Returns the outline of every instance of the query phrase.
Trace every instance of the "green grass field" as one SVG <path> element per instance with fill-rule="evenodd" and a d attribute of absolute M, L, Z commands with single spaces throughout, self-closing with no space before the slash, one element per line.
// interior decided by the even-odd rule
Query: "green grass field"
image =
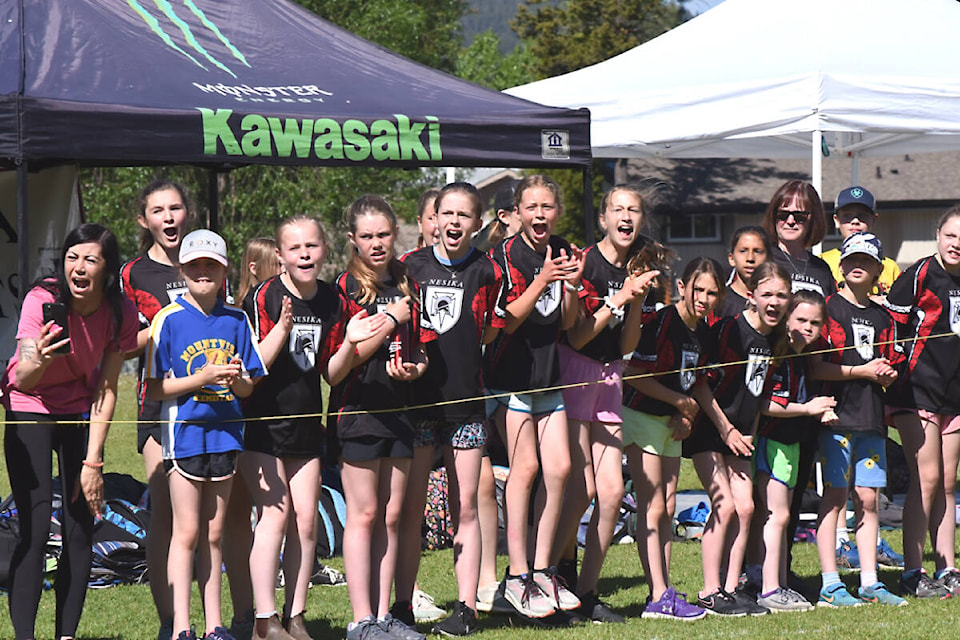
<path fill-rule="evenodd" d="M 908 607 L 899 609 L 870 606 L 849 610 L 821 610 L 742 619 L 711 618 L 688 624 L 640 619 L 647 592 L 634 545 L 622 545 L 611 549 L 600 582 L 601 597 L 629 619 L 626 625 L 589 625 L 550 631 L 523 625 L 505 616 L 481 616 L 480 634 L 489 640 L 534 640 L 558 632 L 562 637 L 589 640 L 629 638 L 671 638 L 717 640 L 724 638 L 762 639 L 855 637 L 859 639 L 946 638 L 956 636 L 960 602 L 950 601 L 924 602 L 911 600 Z M 148 586 L 129 586 L 89 591 L 79 636 L 85 639 L 107 639 L 154 640 L 158 628 Z M 143 480 L 142 462 L 135 449 L 134 377 L 123 375 L 117 420 L 108 439 L 106 471 L 127 473 Z M 309 631 L 316 640 L 342 639 L 351 614 L 346 588 L 314 587 L 310 593 L 306 617 Z M 450 604 L 457 594 L 452 567 L 452 551 L 425 552 L 418 582 L 442 604 Z M 674 543 L 672 575 L 675 586 L 694 599 L 701 582 L 699 542 Z M 819 568 L 814 545 L 797 544 L 794 569 L 805 578 L 811 590 L 819 588 Z M 53 639 L 54 600 L 52 591 L 43 595 L 37 626 L 37 639 Z M 14 638 L 5 601 L 0 607 L 0 639 Z M 692 468 L 685 464 L 681 472 L 681 488 L 700 488 Z M 882 533 L 896 550 L 901 548 L 900 531 Z M 885 570 L 879 577 L 895 589 L 899 573 Z M 0 476 L 0 493 L 7 495 L 9 488 L 5 470 Z M 847 586 L 859 586 L 856 574 L 844 575 Z M 198 596 L 194 596 L 194 621 L 201 622 Z M 230 620 L 229 598 L 224 594 L 224 620 Z M 329 563 L 342 570 L 342 563 L 338 557 Z M 500 558 L 501 574 L 507 558 Z"/>

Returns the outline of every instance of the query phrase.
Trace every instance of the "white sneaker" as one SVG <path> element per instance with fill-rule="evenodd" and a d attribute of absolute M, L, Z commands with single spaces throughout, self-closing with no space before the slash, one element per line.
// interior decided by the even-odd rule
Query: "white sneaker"
<path fill-rule="evenodd" d="M 573 592 L 569 590 L 564 580 L 557 573 L 556 567 L 551 567 L 541 570 L 535 570 L 533 573 L 533 579 L 543 592 L 551 601 L 554 608 L 561 610 L 572 610 L 580 607 L 581 603 L 579 599 Z"/>
<path fill-rule="evenodd" d="M 507 601 L 519 614 L 532 618 L 542 618 L 554 613 L 555 609 L 551 599 L 546 595 L 535 581 L 526 574 L 519 576 L 507 576 L 504 581 L 504 596 Z"/>
<path fill-rule="evenodd" d="M 423 623 L 437 621 L 442 619 L 447 616 L 447 612 L 436 605 L 433 597 L 418 589 L 414 589 L 411 603 L 416 623 Z"/>
<path fill-rule="evenodd" d="M 498 583 L 492 583 L 488 585 L 479 587 L 478 590 L 476 604 L 477 611 L 487 612 L 491 612 L 493 607 L 493 600 L 499 587 Z"/>

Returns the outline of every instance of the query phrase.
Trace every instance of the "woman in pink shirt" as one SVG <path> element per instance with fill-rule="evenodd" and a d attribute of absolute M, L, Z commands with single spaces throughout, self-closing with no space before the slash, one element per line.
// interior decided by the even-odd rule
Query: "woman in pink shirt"
<path fill-rule="evenodd" d="M 32 639 L 42 587 L 44 551 L 50 528 L 52 484 L 52 451 L 57 452 L 62 482 L 62 550 L 56 581 L 56 638 L 74 638 L 82 611 L 91 561 L 91 539 L 94 517 L 102 515 L 103 489 L 103 447 L 116 402 L 117 382 L 124 351 L 136 349 L 137 310 L 122 294 L 119 283 L 119 251 L 115 235 L 98 224 L 83 224 L 67 234 L 61 257 L 62 271 L 33 285 L 24 298 L 17 333 L 18 346 L 0 383 L 6 414 L 4 452 L 11 487 L 19 514 L 21 534 L 10 565 L 9 608 L 17 640 Z M 43 316 L 46 306 L 48 317 L 66 319 L 66 328 Z"/>

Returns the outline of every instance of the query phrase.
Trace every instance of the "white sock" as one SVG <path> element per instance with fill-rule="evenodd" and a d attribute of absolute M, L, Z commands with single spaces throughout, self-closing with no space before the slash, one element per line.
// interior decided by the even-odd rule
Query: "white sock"
<path fill-rule="evenodd" d="M 860 578 L 861 587 L 865 587 L 864 588 L 872 586 L 878 582 L 877 573 L 876 571 L 861 571 Z"/>
<path fill-rule="evenodd" d="M 258 612 L 256 614 L 256 619 L 268 619 L 276 615 L 276 610 L 268 612 L 262 612 L 264 613 Z"/>

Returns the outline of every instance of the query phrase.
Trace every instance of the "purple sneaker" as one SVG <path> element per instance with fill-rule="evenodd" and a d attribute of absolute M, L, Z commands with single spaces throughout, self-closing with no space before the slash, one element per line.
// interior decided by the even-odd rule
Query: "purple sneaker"
<path fill-rule="evenodd" d="M 658 601 L 648 603 L 641 615 L 642 618 L 653 619 L 669 619 L 683 621 L 691 621 L 700 619 L 706 616 L 706 610 L 686 602 L 685 594 L 677 593 L 671 585 L 664 593 Z"/>

